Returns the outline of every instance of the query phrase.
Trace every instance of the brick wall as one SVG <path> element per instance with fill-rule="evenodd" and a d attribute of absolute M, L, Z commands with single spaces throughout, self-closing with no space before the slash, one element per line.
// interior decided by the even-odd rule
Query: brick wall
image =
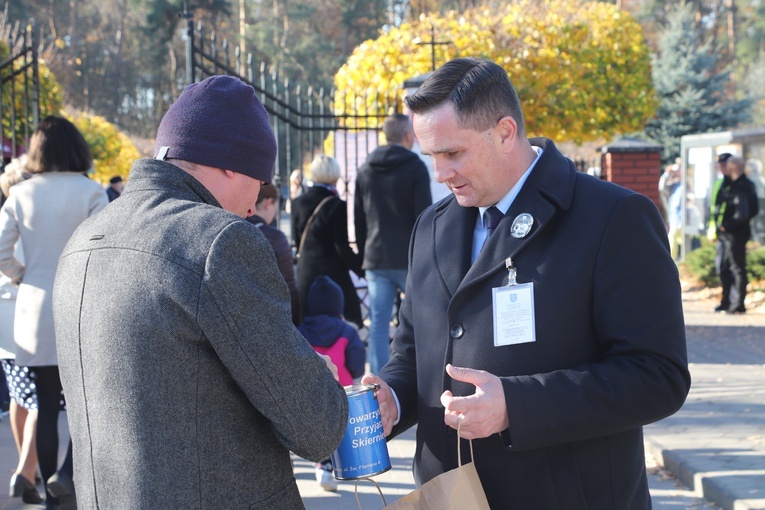
<path fill-rule="evenodd" d="M 604 152 L 601 157 L 602 178 L 645 195 L 649 198 L 660 208 L 660 203 L 658 187 L 658 182 L 661 175 L 661 164 L 660 151 L 655 149 L 646 150 Z"/>

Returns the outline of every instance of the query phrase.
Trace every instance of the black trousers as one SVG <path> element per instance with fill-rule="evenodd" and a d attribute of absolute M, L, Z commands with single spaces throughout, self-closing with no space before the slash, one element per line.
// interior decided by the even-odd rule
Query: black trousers
<path fill-rule="evenodd" d="M 721 306 L 729 310 L 744 309 L 744 302 L 748 280 L 746 272 L 746 245 L 748 238 L 744 236 L 727 233 L 718 232 L 718 238 L 716 258 L 716 269 L 722 285 L 722 293 Z"/>
<path fill-rule="evenodd" d="M 61 406 L 61 395 L 62 387 L 59 376 L 58 366 L 33 366 L 34 378 L 38 400 L 38 416 L 36 442 L 40 469 L 43 480 L 47 487 L 47 481 L 58 469 L 58 449 L 59 445 L 58 428 L 58 417 Z M 73 473 L 72 454 L 72 445 L 70 440 L 66 456 L 60 470 L 71 477 Z"/>

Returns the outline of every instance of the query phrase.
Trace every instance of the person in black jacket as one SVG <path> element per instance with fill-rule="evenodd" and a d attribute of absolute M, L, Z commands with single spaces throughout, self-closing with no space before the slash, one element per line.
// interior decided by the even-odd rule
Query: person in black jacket
<path fill-rule="evenodd" d="M 279 192 L 276 186 L 270 185 L 261 187 L 255 206 L 255 214 L 246 218 L 246 220 L 258 227 L 270 243 L 276 257 L 277 264 L 290 292 L 293 325 L 299 326 L 302 320 L 301 307 L 297 287 L 291 247 L 284 233 L 277 228 L 270 226 L 279 209 Z"/>
<path fill-rule="evenodd" d="M 340 176 L 340 168 L 338 162 L 330 156 L 317 155 L 310 165 L 310 178 L 313 184 L 300 196 L 293 200 L 291 210 L 291 226 L 292 238 L 297 250 L 298 259 L 297 270 L 297 283 L 302 309 L 306 308 L 308 291 L 314 280 L 321 275 L 327 275 L 343 289 L 345 303 L 343 313 L 345 319 L 359 327 L 363 325 L 359 298 L 348 271 L 356 273 L 359 277 L 363 277 L 360 256 L 351 249 L 348 238 L 347 215 L 347 203 L 339 198 L 335 185 Z"/>
<path fill-rule="evenodd" d="M 723 181 L 715 200 L 714 217 L 718 241 L 715 263 L 722 286 L 722 295 L 720 304 L 714 310 L 718 312 L 723 311 L 730 314 L 745 313 L 746 309 L 744 303 L 748 281 L 746 271 L 746 243 L 751 238 L 750 220 L 759 213 L 756 192 L 753 184 L 745 175 L 744 160 L 738 156 L 730 159 L 722 167 Z"/>
<path fill-rule="evenodd" d="M 123 180 L 121 176 L 118 175 L 113 177 L 109 181 L 109 185 L 106 189 L 106 193 L 110 203 L 120 196 L 123 190 L 124 186 Z"/>
<path fill-rule="evenodd" d="M 670 256 L 666 230 L 655 204 L 643 195 L 582 173 L 546 138 L 527 138 L 520 101 L 505 69 L 490 60 L 458 58 L 443 65 L 406 99 L 422 153 L 432 155 L 436 180 L 446 183 L 453 193 L 425 210 L 418 219 L 410 239 L 408 276 L 390 359 L 378 375 L 365 374 L 362 384 L 381 384 L 377 394 L 383 427 L 389 439 L 417 424 L 413 474 L 418 486 L 458 467 L 458 437 L 473 441 L 459 441 L 462 460 L 472 458 L 491 510 L 526 509 L 650 510 L 651 500 L 646 480 L 642 427 L 679 410 L 690 388 L 680 283 L 676 264 Z"/>
<path fill-rule="evenodd" d="M 389 359 L 390 321 L 396 296 L 405 289 L 407 270 L 407 251 L 413 226 L 420 213 L 431 204 L 429 173 L 419 156 L 411 151 L 414 141 L 414 134 L 409 116 L 402 114 L 396 114 L 385 119 L 383 128 L 388 144 L 376 148 L 361 167 L 356 180 L 354 209 L 356 236 L 368 284 L 370 312 L 369 351 L 370 370 L 377 374 Z"/>

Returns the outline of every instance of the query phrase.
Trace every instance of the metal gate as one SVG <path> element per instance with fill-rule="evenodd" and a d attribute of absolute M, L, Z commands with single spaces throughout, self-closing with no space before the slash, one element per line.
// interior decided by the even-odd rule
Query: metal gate
<path fill-rule="evenodd" d="M 24 152 L 30 137 L 39 124 L 40 85 L 38 67 L 38 48 L 39 34 L 35 22 L 9 24 L 4 13 L 0 17 L 0 39 L 3 43 L 0 47 L 0 120 L 2 124 L 2 134 L 3 154 L 0 170 L 12 159 Z"/>
<path fill-rule="evenodd" d="M 289 201 L 289 176 L 296 170 L 301 177 L 315 155 L 322 153 L 332 155 L 340 164 L 343 173 L 337 187 L 341 197 L 352 205 L 356 171 L 377 144 L 385 117 L 403 111 L 402 91 L 394 91 L 389 94 L 339 94 L 334 91 L 315 90 L 312 86 L 290 84 L 289 80 L 280 78 L 276 70 L 267 70 L 265 64 L 255 65 L 252 55 L 243 56 L 237 47 L 232 55 L 227 41 L 217 42 L 214 32 L 205 34 L 201 23 L 195 27 L 188 14 L 185 36 L 187 66 L 186 83 L 194 83 L 212 75 L 223 74 L 234 76 L 254 87 L 269 114 L 277 141 L 278 150 L 275 172 L 275 184 L 280 186 L 283 198 Z M 365 324 L 369 316 L 366 281 L 360 280 L 355 284 L 361 301 L 362 314 Z M 349 210 L 349 238 L 354 245 L 353 206 Z M 365 326 L 360 332 L 362 339 L 366 339 L 367 331 Z"/>
<path fill-rule="evenodd" d="M 337 159 L 344 171 L 340 191 L 347 200 L 352 194 L 353 176 L 356 169 L 377 144 L 378 135 L 385 117 L 402 111 L 403 103 L 401 93 L 359 95 L 353 94 L 339 94 L 332 90 L 314 89 L 311 85 L 293 84 L 281 77 L 275 69 L 268 70 L 264 63 L 256 64 L 251 54 L 242 55 L 237 47 L 232 53 L 227 41 L 217 42 L 214 31 L 206 34 L 200 22 L 196 27 L 189 18 L 186 29 L 187 83 L 194 83 L 216 73 L 235 76 L 254 87 L 270 116 L 278 147 L 275 175 L 285 184 L 293 170 L 302 172 L 317 153 L 328 153 Z"/>

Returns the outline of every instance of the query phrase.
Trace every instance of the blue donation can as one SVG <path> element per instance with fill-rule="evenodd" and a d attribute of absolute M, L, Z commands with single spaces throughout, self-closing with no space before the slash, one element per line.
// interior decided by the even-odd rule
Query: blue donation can
<path fill-rule="evenodd" d="M 342 480 L 350 480 L 382 473 L 390 469 L 391 465 L 382 423 L 380 410 L 376 394 L 379 385 L 366 385 L 359 384 L 344 387 L 349 401 L 349 417 L 345 434 L 339 446 L 332 456 L 332 460 L 335 478 Z"/>

